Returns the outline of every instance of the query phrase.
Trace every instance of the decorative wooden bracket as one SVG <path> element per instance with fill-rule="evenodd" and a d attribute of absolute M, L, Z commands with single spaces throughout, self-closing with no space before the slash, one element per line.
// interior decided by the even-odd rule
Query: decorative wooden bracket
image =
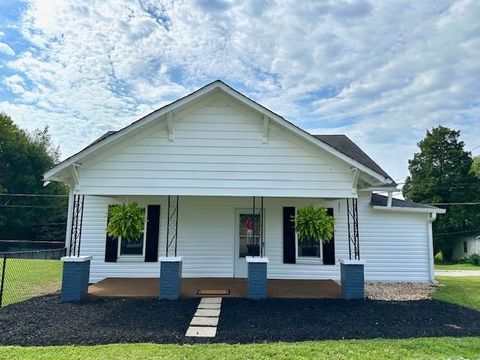
<path fill-rule="evenodd" d="M 352 193 L 355 193 L 357 190 L 357 186 L 359 177 L 359 173 L 358 168 L 352 168 L 353 173 L 352 184 Z"/>
<path fill-rule="evenodd" d="M 80 186 L 80 178 L 78 173 L 77 168 L 81 168 L 81 165 L 77 164 L 78 163 L 73 163 L 72 166 L 72 172 L 74 183 L 75 184 Z"/>
<path fill-rule="evenodd" d="M 263 142 L 265 145 L 268 141 L 269 131 L 269 123 L 270 119 L 266 116 L 264 114 L 263 121 L 264 119 L 263 130 Z"/>
<path fill-rule="evenodd" d="M 174 141 L 175 133 L 175 125 L 173 117 L 173 113 L 171 111 L 167 113 L 168 134 L 168 136 L 170 141 Z"/>

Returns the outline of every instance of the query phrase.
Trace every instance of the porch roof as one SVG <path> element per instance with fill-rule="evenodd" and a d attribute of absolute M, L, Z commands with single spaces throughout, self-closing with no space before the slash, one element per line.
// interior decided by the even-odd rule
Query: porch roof
<path fill-rule="evenodd" d="M 371 197 L 371 205 L 375 208 L 379 208 L 402 209 L 408 211 L 408 210 L 420 212 L 444 213 L 447 211 L 444 209 L 424 204 L 417 203 L 410 201 L 400 199 L 392 198 L 392 206 L 388 208 L 388 197 L 383 195 L 373 193 Z"/>

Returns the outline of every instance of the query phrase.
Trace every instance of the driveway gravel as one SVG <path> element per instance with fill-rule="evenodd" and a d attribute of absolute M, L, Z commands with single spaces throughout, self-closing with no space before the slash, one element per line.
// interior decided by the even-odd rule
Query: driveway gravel
<path fill-rule="evenodd" d="M 365 289 L 367 298 L 373 300 L 398 301 L 406 301 L 417 300 L 430 299 L 432 294 L 435 290 L 436 287 L 428 284 L 416 283 L 380 283 L 366 283 Z"/>

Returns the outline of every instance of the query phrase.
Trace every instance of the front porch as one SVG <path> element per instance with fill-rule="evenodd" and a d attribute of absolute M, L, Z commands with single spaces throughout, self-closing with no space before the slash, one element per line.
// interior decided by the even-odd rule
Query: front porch
<path fill-rule="evenodd" d="M 72 208 L 69 256 L 65 257 L 62 302 L 79 301 L 87 294 L 111 297 L 156 297 L 173 300 L 182 297 L 206 296 L 198 290 L 227 290 L 228 296 L 255 299 L 271 297 L 296 298 L 338 298 L 355 299 L 364 297 L 364 262 L 359 260 L 359 245 L 357 199 L 332 199 L 221 197 L 178 196 L 133 197 L 129 199 L 141 205 L 145 210 L 144 236 L 134 241 L 111 237 L 105 232 L 109 205 L 121 202 L 120 198 L 74 195 Z M 314 253 L 305 253 L 297 240 L 292 219 L 296 210 L 308 204 L 324 207 L 336 220 L 336 230 L 329 242 L 316 245 Z M 83 226 L 84 205 L 86 219 L 91 219 Z M 89 290 L 88 283 L 95 283 Z M 339 279 L 342 286 L 336 284 Z"/>
<path fill-rule="evenodd" d="M 340 285 L 331 280 L 298 280 L 276 279 L 268 279 L 267 286 L 268 297 L 273 298 L 342 298 Z M 97 283 L 90 285 L 88 289 L 88 295 L 96 297 L 120 297 L 143 298 L 157 298 L 159 293 L 160 282 L 158 278 L 107 278 Z M 200 295 L 199 290 L 228 290 L 228 295 L 219 295 L 225 297 L 247 298 L 247 279 L 237 278 L 183 278 L 182 280 L 180 297 L 184 298 L 199 297 L 204 297 L 207 295 Z"/>

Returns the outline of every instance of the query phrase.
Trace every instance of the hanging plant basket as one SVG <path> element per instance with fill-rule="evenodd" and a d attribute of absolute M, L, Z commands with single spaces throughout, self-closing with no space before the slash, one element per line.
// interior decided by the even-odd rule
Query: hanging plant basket
<path fill-rule="evenodd" d="M 292 218 L 298 238 L 300 244 L 305 245 L 309 245 L 316 242 L 319 243 L 325 243 L 330 241 L 334 234 L 334 217 L 327 214 L 327 209 L 320 207 L 314 207 L 313 205 L 309 205 L 297 210 L 296 216 Z"/>
<path fill-rule="evenodd" d="M 109 207 L 109 219 L 107 227 L 107 232 L 110 236 L 130 240 L 138 239 L 142 234 L 143 229 L 144 231 L 145 215 L 143 209 L 136 203 L 132 203 L 128 204 L 123 204 Z"/>

